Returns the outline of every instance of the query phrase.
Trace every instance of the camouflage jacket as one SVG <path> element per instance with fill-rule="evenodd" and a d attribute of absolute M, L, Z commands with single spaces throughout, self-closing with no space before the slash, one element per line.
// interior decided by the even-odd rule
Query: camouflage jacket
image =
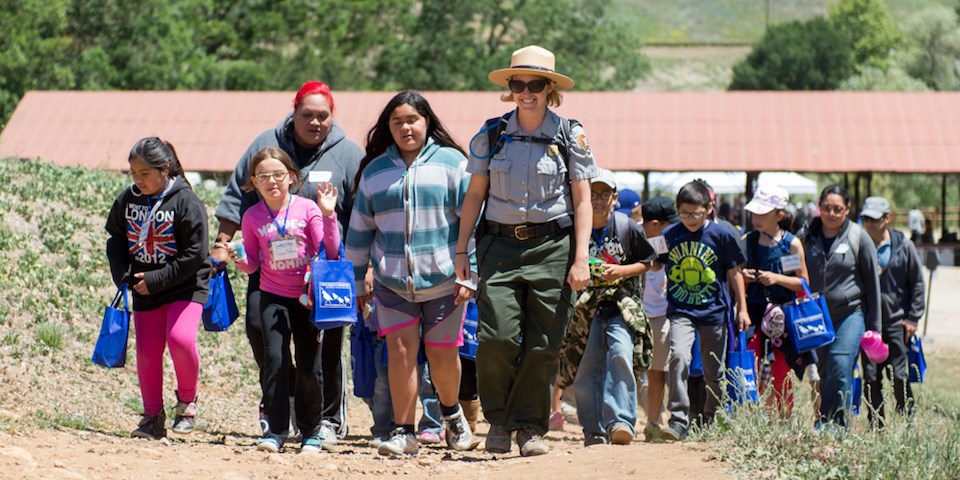
<path fill-rule="evenodd" d="M 566 388 L 573 384 L 579 364 L 584 354 L 590 328 L 590 322 L 594 320 L 598 307 L 602 302 L 611 301 L 616 303 L 625 322 L 632 329 L 634 346 L 633 355 L 633 369 L 637 377 L 649 368 L 652 361 L 653 351 L 653 340 L 649 322 L 642 307 L 642 290 L 628 289 L 622 283 L 616 286 L 599 288 L 589 288 L 580 295 L 575 305 L 573 317 L 565 337 L 560 346 L 557 381 L 560 388 Z"/>

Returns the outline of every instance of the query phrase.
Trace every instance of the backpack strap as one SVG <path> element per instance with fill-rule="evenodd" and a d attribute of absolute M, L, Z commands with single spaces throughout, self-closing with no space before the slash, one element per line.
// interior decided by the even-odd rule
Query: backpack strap
<path fill-rule="evenodd" d="M 507 123 L 515 111 L 513 109 L 502 116 L 491 118 L 485 121 L 484 126 L 480 132 L 486 131 L 488 139 L 488 146 L 491 146 L 488 153 L 484 158 L 490 158 L 502 149 L 504 144 L 512 139 L 506 132 Z M 561 117 L 559 130 L 556 136 L 551 140 L 533 137 L 528 139 L 533 142 L 551 145 L 556 145 L 562 159 L 566 162 L 569 158 L 568 154 L 572 129 L 577 126 L 583 126 L 578 120 L 572 119 L 565 119 Z M 567 182 L 569 183 L 569 166 L 566 173 Z"/>

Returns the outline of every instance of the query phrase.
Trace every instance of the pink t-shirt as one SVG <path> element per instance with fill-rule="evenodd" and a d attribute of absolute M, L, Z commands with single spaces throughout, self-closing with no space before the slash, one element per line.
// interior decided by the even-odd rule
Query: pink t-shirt
<path fill-rule="evenodd" d="M 243 216 L 241 225 L 244 247 L 247 253 L 246 264 L 237 264 L 238 269 L 249 274 L 261 269 L 261 290 L 289 298 L 300 297 L 304 274 L 311 259 L 317 253 L 321 239 L 329 259 L 338 258 L 340 238 L 336 214 L 325 218 L 316 203 L 292 194 L 289 210 L 285 207 L 278 211 L 270 211 L 265 202 L 261 201 L 246 211 Z M 279 241 L 292 238 L 296 244 L 296 255 L 289 249 L 279 248 Z M 282 239 L 278 228 L 282 224 L 285 235 Z"/>

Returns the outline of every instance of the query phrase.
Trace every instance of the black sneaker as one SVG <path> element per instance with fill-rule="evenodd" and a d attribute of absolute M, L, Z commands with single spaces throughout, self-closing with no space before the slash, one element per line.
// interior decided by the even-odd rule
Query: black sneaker
<path fill-rule="evenodd" d="M 143 415 L 137 429 L 131 433 L 131 438 L 144 438 L 157 440 L 166 437 L 165 423 L 166 419 L 165 413 L 162 408 L 159 415 L 153 416 Z"/>
<path fill-rule="evenodd" d="M 671 421 L 667 428 L 662 429 L 661 434 L 661 438 L 666 441 L 672 442 L 677 441 L 681 441 L 685 439 L 687 435 L 687 427 L 679 422 Z"/>

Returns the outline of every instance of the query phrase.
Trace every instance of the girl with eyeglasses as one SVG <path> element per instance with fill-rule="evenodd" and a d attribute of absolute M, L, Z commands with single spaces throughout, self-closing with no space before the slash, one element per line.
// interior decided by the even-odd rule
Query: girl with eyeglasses
<path fill-rule="evenodd" d="M 200 361 L 197 346 L 197 333 L 203 306 L 207 299 L 209 278 L 207 216 L 205 207 L 184 176 L 184 172 L 173 145 L 156 137 L 147 137 L 138 141 L 130 151 L 129 162 L 133 184 L 116 199 L 108 217 L 105 228 L 109 235 L 106 251 L 113 279 L 117 286 L 126 281 L 132 289 L 138 378 L 143 404 L 143 417 L 131 437 L 158 439 L 166 436 L 166 418 L 163 402 L 163 353 L 168 346 L 177 377 L 177 401 L 172 429 L 174 433 L 187 434 L 192 432 L 197 411 L 196 403 Z"/>
<path fill-rule="evenodd" d="M 472 175 L 463 207 L 457 251 L 465 251 L 478 221 L 477 250 L 481 286 L 478 300 L 479 318 L 477 369 L 483 413 L 491 425 L 486 441 L 487 452 L 504 453 L 511 451 L 511 435 L 514 431 L 522 456 L 542 455 L 549 451 L 541 437 L 547 430 L 550 411 L 550 388 L 557 373 L 559 344 L 572 315 L 572 292 L 585 289 L 590 277 L 588 268 L 592 210 L 590 199 L 590 179 L 597 176 L 597 168 L 582 126 L 559 116 L 549 108 L 561 105 L 561 91 L 573 88 L 573 80 L 555 71 L 555 55 L 542 47 L 530 46 L 514 51 L 509 68 L 496 70 L 487 75 L 492 82 L 510 90 L 500 98 L 515 107 L 501 118 L 491 119 L 470 143 L 471 154 L 467 169 Z M 459 254 L 455 261 L 457 276 L 464 281 L 470 277 L 468 258 Z"/>
<path fill-rule="evenodd" d="M 299 302 L 304 275 L 312 257 L 323 249 L 328 259 L 339 258 L 340 236 L 335 209 L 339 192 L 332 184 L 324 182 L 318 186 L 316 203 L 291 193 L 291 187 L 300 185 L 301 178 L 290 157 L 280 148 L 267 147 L 253 156 L 250 163 L 250 176 L 243 190 L 258 192 L 261 200 L 244 213 L 241 226 L 246 258 L 240 260 L 229 244 L 223 245 L 238 268 L 249 275 L 259 270 L 261 291 L 260 313 L 263 324 L 265 356 L 261 377 L 267 427 L 258 443 L 258 451 L 278 452 L 287 438 L 290 413 L 288 374 L 291 337 L 295 347 L 296 370 L 293 407 L 296 411 L 297 427 L 303 436 L 301 453 L 319 453 L 325 440 L 322 430 L 323 386 L 324 380 L 317 331 L 309 318 L 310 310 Z"/>
<path fill-rule="evenodd" d="M 867 325 L 872 331 L 881 331 L 880 291 L 876 246 L 859 225 L 847 218 L 850 208 L 849 194 L 842 186 L 834 184 L 823 189 L 819 198 L 820 217 L 813 219 L 808 227 L 797 233 L 804 246 L 806 267 L 809 274 L 811 291 L 820 292 L 825 297 L 836 335 L 834 342 L 817 350 L 820 381 L 820 401 L 818 427 L 824 423 L 831 422 L 842 427 L 846 425 L 845 413 L 851 408 L 854 365 L 857 359 L 861 338 Z"/>

